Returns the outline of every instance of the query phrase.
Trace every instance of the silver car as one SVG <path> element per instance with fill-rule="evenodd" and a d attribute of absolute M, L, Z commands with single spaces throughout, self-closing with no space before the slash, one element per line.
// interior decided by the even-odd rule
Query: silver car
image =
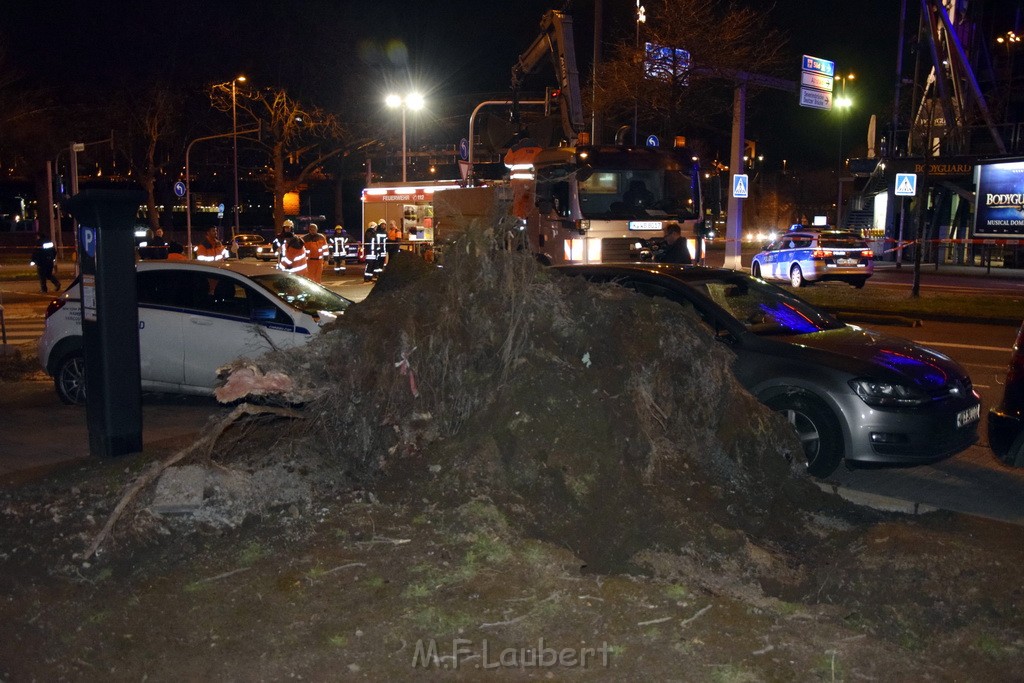
<path fill-rule="evenodd" d="M 751 266 L 751 275 L 765 279 L 787 281 L 796 288 L 816 281 L 834 280 L 845 281 L 857 288 L 862 288 L 873 272 L 873 252 L 865 240 L 856 233 L 848 231 L 791 230 L 780 235 L 753 258 Z"/>
<path fill-rule="evenodd" d="M 830 474 L 844 459 L 851 463 L 921 464 L 940 460 L 964 450 L 976 441 L 981 403 L 965 370 L 945 355 L 900 338 L 887 336 L 842 323 L 783 289 L 743 273 L 729 270 L 664 264 L 601 264 L 556 267 L 560 272 L 602 282 L 615 282 L 647 295 L 664 297 L 694 309 L 715 337 L 735 352 L 734 373 L 742 385 L 764 404 L 785 414 L 801 440 L 808 472 L 818 477 Z"/>

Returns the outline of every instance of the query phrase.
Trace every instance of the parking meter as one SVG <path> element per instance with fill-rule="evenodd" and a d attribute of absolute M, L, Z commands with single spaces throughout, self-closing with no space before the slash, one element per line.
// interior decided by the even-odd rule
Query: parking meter
<path fill-rule="evenodd" d="M 134 219 L 146 193 L 139 190 L 89 189 L 72 196 L 66 207 L 79 223 L 78 252 L 80 271 L 80 291 L 86 386 L 86 410 L 90 452 L 93 456 L 110 457 L 142 451 L 142 413 L 134 229 Z"/>

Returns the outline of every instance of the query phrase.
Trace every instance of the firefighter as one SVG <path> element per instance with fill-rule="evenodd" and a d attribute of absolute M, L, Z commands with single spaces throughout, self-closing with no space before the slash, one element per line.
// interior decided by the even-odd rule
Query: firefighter
<path fill-rule="evenodd" d="M 284 255 L 287 244 L 293 233 L 294 224 L 289 218 L 283 221 L 281 231 L 277 234 L 272 242 L 274 249 L 278 256 L 279 264 Z"/>
<path fill-rule="evenodd" d="M 332 258 L 335 272 L 342 272 L 346 270 L 348 234 L 342 225 L 336 225 L 334 234 L 331 240 L 332 252 Z"/>
<path fill-rule="evenodd" d="M 388 225 L 387 232 L 387 239 L 388 241 L 387 252 L 389 256 L 395 254 L 399 249 L 399 243 L 402 238 L 402 231 L 396 224 L 395 220 L 391 220 Z"/>
<path fill-rule="evenodd" d="M 305 275 L 307 267 L 307 254 L 303 240 L 296 236 L 292 235 L 284 246 L 284 252 L 281 257 L 278 267 L 286 272 Z"/>
<path fill-rule="evenodd" d="M 316 282 L 322 282 L 323 265 L 328 256 L 329 247 L 326 238 L 318 232 L 318 226 L 314 223 L 310 223 L 308 227 L 308 232 L 302 239 L 307 256 L 307 277 Z"/>
<path fill-rule="evenodd" d="M 376 221 L 371 220 L 368 225 L 363 237 L 363 248 L 365 265 L 364 274 L 364 281 L 369 281 L 378 270 L 378 265 L 376 249 L 378 230 L 378 225 Z"/>
<path fill-rule="evenodd" d="M 197 260 L 208 263 L 221 261 L 228 257 L 228 251 L 224 245 L 218 238 L 216 227 L 209 227 L 206 232 L 204 239 L 196 249 L 196 256 Z"/>

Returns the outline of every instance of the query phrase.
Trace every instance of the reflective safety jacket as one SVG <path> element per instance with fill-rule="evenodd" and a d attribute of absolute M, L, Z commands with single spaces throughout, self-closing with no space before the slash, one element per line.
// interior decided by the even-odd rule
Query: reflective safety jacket
<path fill-rule="evenodd" d="M 336 234 L 331 241 L 332 248 L 331 255 L 336 258 L 344 258 L 347 254 L 347 244 L 348 240 L 346 236 L 338 235 Z"/>
<path fill-rule="evenodd" d="M 281 269 L 291 273 L 299 273 L 307 269 L 307 253 L 305 247 L 295 247 L 290 244 L 285 246 L 284 253 L 281 258 L 279 265 Z"/>
<path fill-rule="evenodd" d="M 214 262 L 224 260 L 228 255 L 228 250 L 221 241 L 215 240 L 212 244 L 205 239 L 196 249 L 196 256 L 197 260 L 205 262 Z"/>
<path fill-rule="evenodd" d="M 308 258 L 314 260 L 326 259 L 328 255 L 329 249 L 327 241 L 324 235 L 318 233 L 316 234 L 307 234 L 303 239 L 304 246 Z"/>

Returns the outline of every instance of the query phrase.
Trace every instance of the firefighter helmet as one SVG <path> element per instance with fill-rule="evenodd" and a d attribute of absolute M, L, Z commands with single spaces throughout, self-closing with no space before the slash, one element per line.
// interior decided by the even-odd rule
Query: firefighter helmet
<path fill-rule="evenodd" d="M 285 219 L 282 224 L 283 228 L 285 228 L 290 229 L 294 227 L 294 225 L 293 221 L 289 219 Z"/>

